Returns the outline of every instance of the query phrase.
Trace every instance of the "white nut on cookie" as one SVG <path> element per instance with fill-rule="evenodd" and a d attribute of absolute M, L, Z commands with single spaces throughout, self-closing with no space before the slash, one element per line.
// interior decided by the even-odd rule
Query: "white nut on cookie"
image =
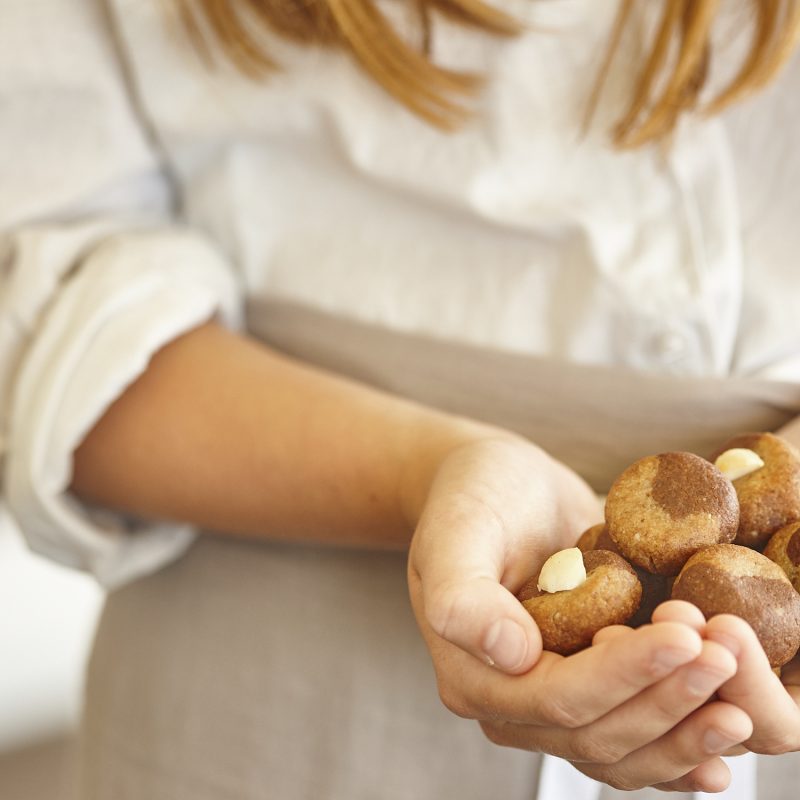
<path fill-rule="evenodd" d="M 574 589 L 584 583 L 587 575 L 583 560 L 583 553 L 576 547 L 566 549 L 555 553 L 544 563 L 539 576 L 537 585 L 539 590 L 549 593 Z"/>
<path fill-rule="evenodd" d="M 715 461 L 715 465 L 729 480 L 733 481 L 745 476 L 763 467 L 765 463 L 761 457 L 755 452 L 749 449 L 743 448 L 733 448 L 722 453 Z"/>

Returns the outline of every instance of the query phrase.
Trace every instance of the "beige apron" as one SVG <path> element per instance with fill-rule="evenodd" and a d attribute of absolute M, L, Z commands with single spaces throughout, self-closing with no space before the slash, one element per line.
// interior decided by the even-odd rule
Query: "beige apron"
<path fill-rule="evenodd" d="M 474 722 L 455 718 L 440 705 L 429 659 L 408 606 L 403 555 L 233 541 L 204 535 L 182 560 L 109 596 L 101 621 L 89 670 L 82 747 L 80 800 L 486 800 L 532 800 L 536 795 L 540 757 L 489 745 Z M 401 395 L 513 429 L 535 440 L 586 477 L 601 492 L 625 465 L 645 454 L 676 448 L 706 454 L 728 436 L 742 431 L 775 429 L 800 414 L 800 385 L 734 380 L 658 378 L 605 368 L 586 368 L 395 334 L 286 305 L 250 308 L 250 331 L 286 352 Z M 799 764 L 795 756 L 770 759 L 760 771 L 761 798 L 795 800 Z"/>

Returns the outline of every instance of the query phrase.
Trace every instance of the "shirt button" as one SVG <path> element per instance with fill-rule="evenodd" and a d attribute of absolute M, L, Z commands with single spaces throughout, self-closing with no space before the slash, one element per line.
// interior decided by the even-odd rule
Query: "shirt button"
<path fill-rule="evenodd" d="M 655 338 L 653 344 L 653 349 L 656 356 L 664 363 L 673 363 L 684 357 L 687 351 L 688 343 L 686 337 L 676 330 L 667 330 L 658 334 Z"/>

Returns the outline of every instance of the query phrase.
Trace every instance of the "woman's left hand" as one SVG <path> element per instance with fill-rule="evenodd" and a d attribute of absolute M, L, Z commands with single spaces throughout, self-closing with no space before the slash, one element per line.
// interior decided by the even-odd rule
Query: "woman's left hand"
<path fill-rule="evenodd" d="M 730 615 L 720 615 L 709 620 L 703 637 L 722 644 L 737 656 L 738 668 L 736 675 L 719 689 L 720 698 L 737 706 L 747 713 L 754 725 L 753 736 L 743 744 L 747 749 L 756 753 L 776 755 L 800 750 L 800 655 L 783 667 L 781 679 L 774 673 L 752 628 L 741 618 Z"/>
<path fill-rule="evenodd" d="M 800 654 L 782 668 L 781 679 L 774 673 L 762 648 L 751 626 L 739 617 L 727 614 L 717 616 L 706 622 L 697 608 L 681 601 L 670 601 L 660 606 L 654 613 L 653 621 L 665 621 L 682 622 L 695 628 L 704 638 L 721 644 L 736 656 L 738 664 L 737 673 L 718 689 L 720 699 L 737 706 L 749 716 L 754 725 L 752 737 L 728 754 L 733 755 L 749 751 L 762 754 L 776 755 L 800 750 Z"/>

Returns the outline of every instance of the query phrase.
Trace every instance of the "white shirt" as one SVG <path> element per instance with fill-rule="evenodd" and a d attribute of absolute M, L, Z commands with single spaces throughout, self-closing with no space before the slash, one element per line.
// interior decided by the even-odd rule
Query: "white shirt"
<path fill-rule="evenodd" d="M 669 152 L 655 146 L 621 154 L 610 146 L 608 132 L 630 95 L 641 37 L 634 30 L 617 58 L 591 130 L 582 139 L 579 129 L 616 9 L 613 0 L 551 0 L 511 4 L 531 25 L 531 31 L 509 42 L 442 22 L 435 27 L 433 52 L 439 64 L 481 71 L 488 78 L 473 121 L 455 134 L 444 134 L 409 114 L 342 53 L 271 41 L 270 51 L 284 69 L 266 82 L 250 82 L 225 65 L 210 73 L 167 23 L 160 0 L 110 0 L 108 18 L 85 0 L 5 0 L 0 11 L 0 443 L 3 500 L 36 551 L 92 572 L 107 586 L 117 586 L 176 558 L 193 538 L 187 526 L 153 525 L 84 507 L 67 493 L 72 451 L 113 400 L 143 371 L 153 351 L 215 313 L 232 325 L 248 325 L 243 311 L 266 299 L 284 300 L 391 329 L 560 360 L 687 375 L 748 376 L 800 380 L 800 323 L 796 253 L 800 251 L 800 228 L 795 221 L 800 170 L 797 62 L 771 90 L 721 119 L 683 123 Z M 385 12 L 402 18 L 402 5 L 388 0 Z"/>

